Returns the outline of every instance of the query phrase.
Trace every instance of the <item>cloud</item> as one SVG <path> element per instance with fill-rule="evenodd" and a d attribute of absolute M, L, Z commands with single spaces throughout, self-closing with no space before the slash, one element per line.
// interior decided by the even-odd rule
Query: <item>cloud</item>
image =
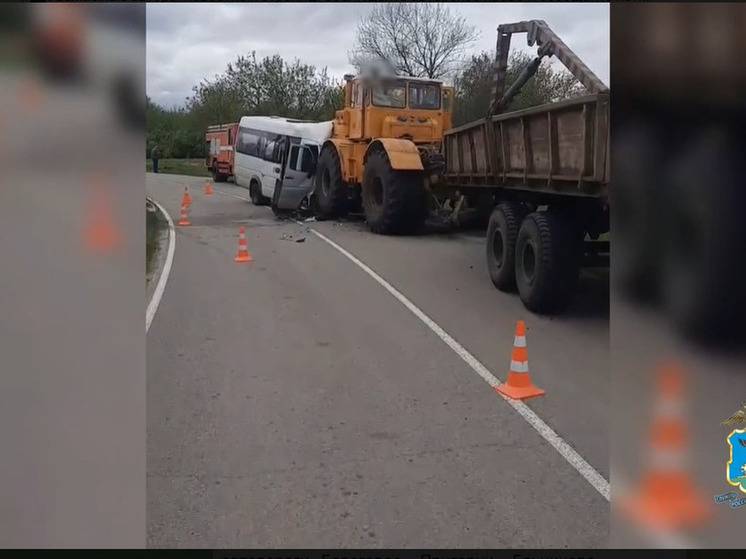
<path fill-rule="evenodd" d="M 183 105 L 193 86 L 224 71 L 228 63 L 255 50 L 259 58 L 278 53 L 287 60 L 298 59 L 321 68 L 326 66 L 331 75 L 338 77 L 353 70 L 348 60 L 348 52 L 353 46 L 356 26 L 360 17 L 372 9 L 374 3 L 266 3 L 244 4 L 198 3 L 147 4 L 147 93 L 155 102 L 168 107 Z M 604 3 L 577 4 L 573 3 L 546 4 L 532 3 L 465 3 L 449 5 L 451 10 L 460 14 L 481 33 L 471 49 L 475 54 L 484 50 L 494 55 L 497 25 L 527 19 L 543 19 L 608 85 L 609 79 L 609 5 Z M 513 47 L 525 49 L 525 38 L 514 37 Z"/>

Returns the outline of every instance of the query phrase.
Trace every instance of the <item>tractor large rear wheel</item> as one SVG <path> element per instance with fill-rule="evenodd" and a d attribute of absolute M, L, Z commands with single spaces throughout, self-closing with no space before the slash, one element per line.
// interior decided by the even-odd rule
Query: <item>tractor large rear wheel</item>
<path fill-rule="evenodd" d="M 343 179 L 340 160 L 336 149 L 332 146 L 327 146 L 322 149 L 318 161 L 315 179 L 315 186 L 312 198 L 312 208 L 316 218 L 322 220 L 343 217 L 347 214 L 349 207 L 348 201 L 349 193 L 349 188 Z"/>
<path fill-rule="evenodd" d="M 426 214 L 426 203 L 422 171 L 399 171 L 392 169 L 389 159 L 384 150 L 378 149 L 369 154 L 365 166 L 362 187 L 362 198 L 364 211 L 369 227 L 373 232 L 381 234 L 398 234 L 415 232 L 422 224 Z"/>

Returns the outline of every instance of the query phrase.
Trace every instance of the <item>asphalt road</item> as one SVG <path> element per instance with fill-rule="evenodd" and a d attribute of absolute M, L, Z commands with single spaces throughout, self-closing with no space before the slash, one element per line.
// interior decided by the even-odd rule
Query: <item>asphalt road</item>
<path fill-rule="evenodd" d="M 276 219 L 269 208 L 252 206 L 247 191 L 232 184 L 217 184 L 214 197 L 202 196 L 202 178 L 147 174 L 147 190 L 177 221 L 183 188 L 188 185 L 193 199 L 189 227 L 177 228 L 173 268 L 147 338 L 147 543 L 154 547 L 596 547 L 606 545 L 610 503 L 520 415 L 422 321 L 342 253 L 310 231 L 312 227 L 357 257 L 392 285 L 502 380 L 507 375 L 515 321 L 526 320 L 530 369 L 535 383 L 548 391 L 546 397 L 528 402 L 529 407 L 608 480 L 609 335 L 607 275 L 584 275 L 581 294 L 568 314 L 550 319 L 528 314 L 516 296 L 494 290 L 484 268 L 483 239 L 472 233 L 385 238 L 368 232 L 363 223 L 298 223 Z M 245 225 L 253 264 L 234 264 L 239 225 Z"/>

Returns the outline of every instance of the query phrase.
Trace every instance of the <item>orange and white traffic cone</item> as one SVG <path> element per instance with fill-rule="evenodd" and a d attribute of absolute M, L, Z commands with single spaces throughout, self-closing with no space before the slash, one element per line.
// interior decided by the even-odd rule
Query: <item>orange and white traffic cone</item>
<path fill-rule="evenodd" d="M 658 395 L 649 437 L 648 466 L 637 491 L 621 499 L 621 509 L 639 523 L 652 529 L 667 530 L 697 526 L 710 515 L 709 503 L 695 487 L 688 470 L 687 462 L 688 430 L 684 417 L 684 377 L 679 366 L 675 364 L 665 364 L 658 369 Z"/>
<path fill-rule="evenodd" d="M 187 226 L 191 225 L 191 224 L 188 218 L 188 206 L 182 203 L 180 213 L 180 220 L 178 221 L 178 225 L 181 226 Z"/>
<path fill-rule="evenodd" d="M 516 325 L 514 341 L 511 358 L 511 362 L 509 374 L 506 382 L 494 388 L 499 393 L 510 398 L 523 400 L 544 395 L 545 391 L 535 386 L 532 381 L 529 373 L 527 348 L 526 341 L 526 328 L 523 320 L 519 320 Z"/>
<path fill-rule="evenodd" d="M 254 259 L 249 252 L 245 232 L 245 227 L 241 225 L 239 232 L 238 250 L 236 255 L 234 261 L 239 263 L 250 262 Z"/>
<path fill-rule="evenodd" d="M 213 188 L 212 183 L 208 180 L 207 180 L 203 188 L 203 194 L 206 196 L 212 196 L 213 194 Z"/>
<path fill-rule="evenodd" d="M 192 203 L 192 199 L 189 193 L 188 188 L 189 187 L 185 187 L 184 192 L 182 199 L 182 206 L 186 206 L 187 207 L 191 206 Z"/>

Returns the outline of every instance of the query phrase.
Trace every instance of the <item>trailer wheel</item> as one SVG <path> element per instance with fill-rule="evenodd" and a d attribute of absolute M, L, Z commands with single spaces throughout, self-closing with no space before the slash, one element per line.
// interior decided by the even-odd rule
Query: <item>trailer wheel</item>
<path fill-rule="evenodd" d="M 211 171 L 212 177 L 214 182 L 226 182 L 228 176 L 224 174 L 218 172 L 217 166 L 214 162 L 212 169 L 211 167 Z"/>
<path fill-rule="evenodd" d="M 550 210 L 545 212 L 532 212 L 523 219 L 518 233 L 515 254 L 515 277 L 521 300 L 529 310 L 539 313 L 553 313 L 562 310 L 569 302 L 575 290 L 577 283 L 582 250 L 582 236 L 574 225 L 570 216 L 557 211 Z"/>
<path fill-rule="evenodd" d="M 397 234 L 414 232 L 422 225 L 426 212 L 425 193 L 422 173 L 418 171 L 397 171 L 392 169 L 385 151 L 378 149 L 369 154 L 365 164 L 362 187 L 362 199 L 365 216 L 371 231 L 381 234 Z"/>
<path fill-rule="evenodd" d="M 254 205 L 259 206 L 263 206 L 269 204 L 269 199 L 261 194 L 261 186 L 259 182 L 253 179 L 250 184 L 249 191 L 250 197 Z"/>
<path fill-rule="evenodd" d="M 522 220 L 527 211 L 521 204 L 506 202 L 498 205 L 491 213 L 488 224 L 486 250 L 488 272 L 492 281 L 496 288 L 502 291 L 509 291 L 515 289 L 515 250 L 518 233 Z"/>
<path fill-rule="evenodd" d="M 343 217 L 348 213 L 348 187 L 342 177 L 341 164 L 335 147 L 326 146 L 322 150 L 318 160 L 315 178 L 315 186 L 312 198 L 312 207 L 316 218 L 322 220 Z"/>

